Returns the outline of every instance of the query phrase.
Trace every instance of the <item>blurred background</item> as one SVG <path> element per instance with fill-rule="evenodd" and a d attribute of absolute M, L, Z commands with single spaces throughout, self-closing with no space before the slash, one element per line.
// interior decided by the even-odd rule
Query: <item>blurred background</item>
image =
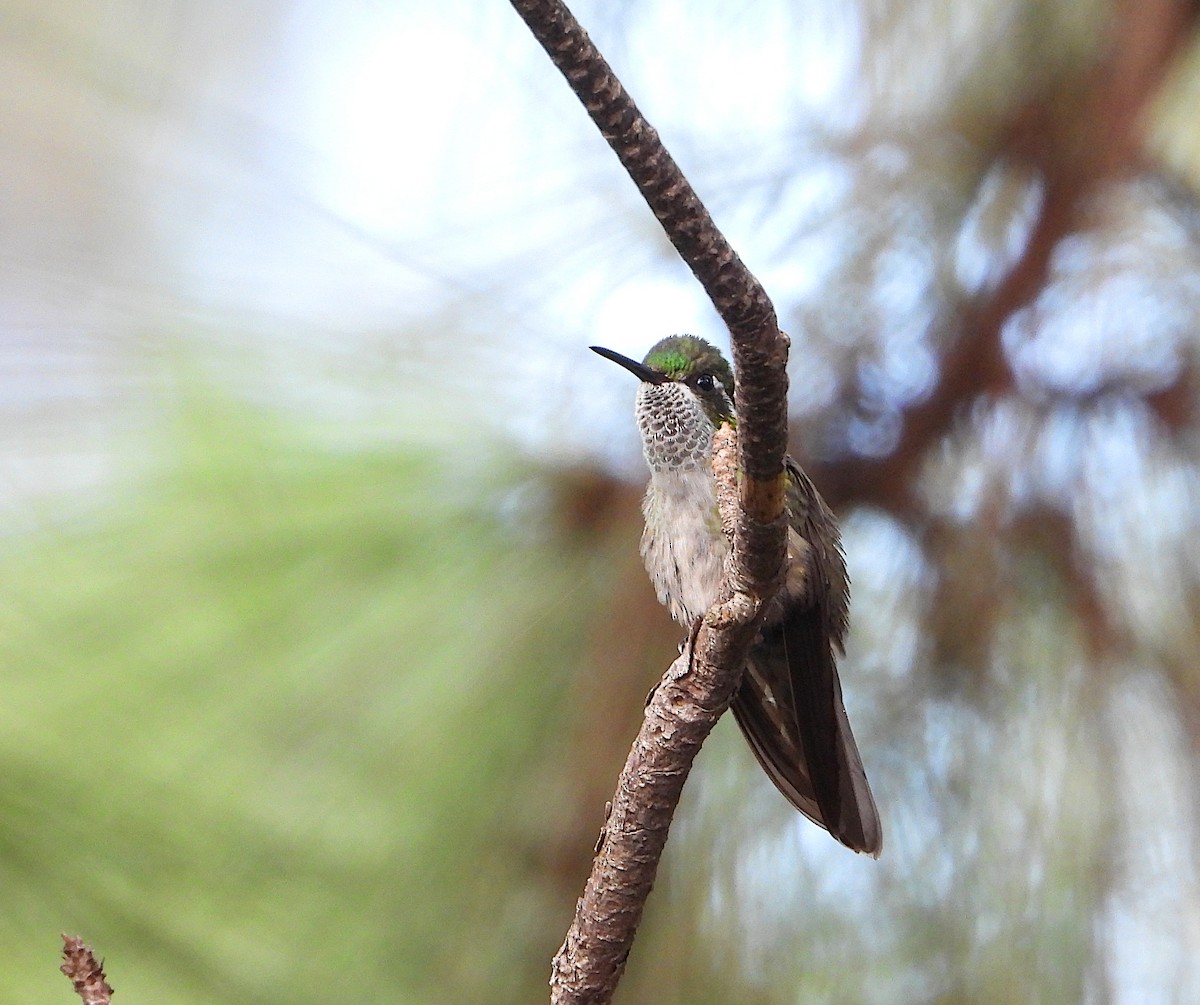
<path fill-rule="evenodd" d="M 594 342 L 635 356 L 672 331 L 726 340 L 718 321 L 564 83 L 502 0 L 0 3 L 0 673 L 0 1000 L 73 1001 L 57 968 L 60 930 L 93 942 L 122 1001 L 169 1003 L 398 1002 L 538 1002 L 585 877 L 604 807 L 651 685 L 673 657 L 679 634 L 654 600 L 637 555 L 642 481 L 630 376 L 585 351 Z M 789 810 L 726 719 L 698 758 L 618 1001 L 669 1003 L 1200 1003 L 1200 786 L 1200 379 L 1200 49 L 1195 4 L 1176 0 L 772 0 L 585 2 L 574 7 L 777 306 L 791 338 L 792 447 L 842 517 L 855 600 L 842 682 L 887 834 L 879 862 L 855 857 Z"/>

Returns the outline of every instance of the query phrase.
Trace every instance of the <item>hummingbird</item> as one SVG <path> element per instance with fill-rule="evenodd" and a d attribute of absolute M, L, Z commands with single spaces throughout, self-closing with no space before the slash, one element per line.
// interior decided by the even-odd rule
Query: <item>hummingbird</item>
<path fill-rule="evenodd" d="M 805 472 L 789 455 L 786 459 L 787 568 L 784 585 L 771 604 L 751 651 L 730 708 L 753 753 L 775 786 L 795 808 L 850 849 L 879 857 L 883 830 L 844 706 L 836 662 L 848 624 L 849 584 L 837 521 Z M 675 334 L 656 343 L 641 362 L 596 345 L 591 350 L 632 372 L 640 381 L 634 410 L 651 478 L 642 504 L 645 526 L 639 549 L 658 598 L 676 622 L 691 628 L 716 599 L 729 546 L 721 530 L 712 460 L 714 434 L 723 423 L 735 423 L 733 370 L 717 348 L 701 338 Z"/>

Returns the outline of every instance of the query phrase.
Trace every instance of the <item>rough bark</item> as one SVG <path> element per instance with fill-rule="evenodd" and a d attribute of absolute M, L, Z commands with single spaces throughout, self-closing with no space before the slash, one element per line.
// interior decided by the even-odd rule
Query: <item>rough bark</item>
<path fill-rule="evenodd" d="M 647 704 L 644 720 L 609 804 L 592 871 L 565 940 L 552 965 L 551 1000 L 555 1003 L 609 1001 L 623 972 L 685 780 L 699 748 L 730 701 L 767 604 L 778 590 L 784 566 L 786 526 L 783 518 L 788 339 L 779 331 L 775 310 L 765 292 L 720 233 L 704 205 L 581 26 L 561 3 L 550 0 L 511 0 L 574 91 L 630 175 L 676 249 L 703 286 L 730 331 L 737 382 L 738 433 L 727 427 L 719 433 L 714 468 L 722 487 L 723 519 L 732 547 L 724 585 L 686 652 L 672 664 Z"/>

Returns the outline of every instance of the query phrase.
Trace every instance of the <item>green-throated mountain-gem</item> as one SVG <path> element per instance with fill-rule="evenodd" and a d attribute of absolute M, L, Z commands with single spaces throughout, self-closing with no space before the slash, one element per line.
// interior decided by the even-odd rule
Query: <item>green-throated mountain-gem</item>
<path fill-rule="evenodd" d="M 835 659 L 848 624 L 848 581 L 837 522 L 805 473 L 787 457 L 788 573 L 751 652 L 730 709 L 765 772 L 792 805 L 851 849 L 877 856 L 883 844 L 878 814 L 844 707 Z M 651 476 L 643 504 L 645 524 L 640 550 L 659 599 L 677 622 L 691 627 L 716 598 L 728 546 L 721 530 L 711 463 L 713 435 L 720 424 L 734 419 L 732 368 L 716 348 L 699 338 L 682 334 L 658 341 L 641 363 L 604 348 L 591 348 L 640 378 L 635 415 Z"/>

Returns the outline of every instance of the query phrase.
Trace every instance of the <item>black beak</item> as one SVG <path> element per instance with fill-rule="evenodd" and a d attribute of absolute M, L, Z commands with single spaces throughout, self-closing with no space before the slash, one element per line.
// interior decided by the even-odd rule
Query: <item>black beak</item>
<path fill-rule="evenodd" d="M 648 367 L 641 363 L 606 348 L 591 345 L 590 349 L 603 357 L 618 364 L 631 372 L 642 381 L 653 384 L 660 384 L 666 382 L 668 378 L 663 374 Z"/>

